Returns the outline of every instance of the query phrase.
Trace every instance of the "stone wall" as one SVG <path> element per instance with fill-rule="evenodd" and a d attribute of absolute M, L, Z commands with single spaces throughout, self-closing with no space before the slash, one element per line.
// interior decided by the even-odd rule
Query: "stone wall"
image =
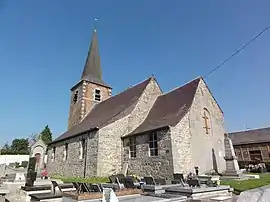
<path fill-rule="evenodd" d="M 191 136 L 189 128 L 189 113 L 187 113 L 182 119 L 175 127 L 171 127 L 171 133 L 172 147 L 173 163 L 174 173 L 180 173 L 187 174 L 192 171 L 193 171 L 192 157 L 191 152 L 193 152 L 191 149 Z"/>
<path fill-rule="evenodd" d="M 50 176 L 56 175 L 70 177 L 83 177 L 84 171 L 85 160 L 87 161 L 86 172 L 86 176 L 96 176 L 97 166 L 97 155 L 98 149 L 97 145 L 98 141 L 98 132 L 92 132 L 90 133 L 75 137 L 55 144 L 56 145 L 51 145 L 48 149 L 47 168 Z M 85 137 L 87 146 L 86 158 L 80 159 L 80 147 L 81 141 Z M 68 143 L 68 148 L 67 159 L 64 158 L 65 144 Z M 53 146 L 57 147 L 56 148 L 55 153 L 55 158 L 53 161 L 52 156 L 53 150 Z"/>
<path fill-rule="evenodd" d="M 51 175 L 61 175 L 77 177 L 83 177 L 84 159 L 79 159 L 79 153 L 80 141 L 83 136 L 87 137 L 88 143 L 86 170 L 86 176 L 107 176 L 113 173 L 118 173 L 122 171 L 122 162 L 121 158 L 122 144 L 121 137 L 129 133 L 133 130 L 144 120 L 157 97 L 161 92 L 156 82 L 153 78 L 146 87 L 142 95 L 137 102 L 127 108 L 122 112 L 114 117 L 114 120 L 110 120 L 112 123 L 100 129 L 97 133 L 88 135 L 86 134 L 60 142 L 56 144 L 56 152 L 54 161 L 50 158 L 52 154 L 53 145 L 49 148 L 48 169 Z M 65 143 L 68 143 L 68 159 L 65 161 L 63 157 L 64 153 Z M 90 94 L 86 95 L 90 97 Z"/>
<path fill-rule="evenodd" d="M 201 80 L 197 89 L 192 106 L 190 111 L 189 120 L 190 129 L 191 137 L 192 166 L 190 167 L 199 166 L 200 172 L 207 172 L 217 165 L 219 173 L 225 170 L 225 165 L 224 154 L 225 156 L 224 147 L 224 137 L 225 131 L 223 114 L 215 100 L 203 80 Z M 209 130 L 209 134 L 206 134 L 205 125 L 203 117 L 204 107 L 209 113 L 210 119 L 209 123 L 210 128 Z"/>
<path fill-rule="evenodd" d="M 173 166 L 171 146 L 171 135 L 170 130 L 162 130 L 157 132 L 158 140 L 158 156 L 150 156 L 149 151 L 149 134 L 151 133 L 141 135 L 133 136 L 136 140 L 136 157 L 132 158 L 129 153 L 129 138 L 123 139 L 123 147 L 122 156 L 123 160 L 122 164 L 128 164 L 128 172 L 132 174 L 143 177 L 144 176 L 152 176 L 157 179 L 158 178 L 172 179 L 173 175 Z"/>
<path fill-rule="evenodd" d="M 156 99 L 161 93 L 160 89 L 158 85 L 154 79 L 151 79 L 149 83 L 146 87 L 143 93 L 134 107 L 133 106 L 129 107 L 132 108 L 132 112 L 127 109 L 125 111 L 126 116 L 116 121 L 111 124 L 100 129 L 99 145 L 98 168 L 98 176 L 106 176 L 114 173 L 118 173 L 122 171 L 122 162 L 121 158 L 122 144 L 121 137 L 128 134 L 141 124 L 146 117 L 149 111 L 153 105 Z"/>

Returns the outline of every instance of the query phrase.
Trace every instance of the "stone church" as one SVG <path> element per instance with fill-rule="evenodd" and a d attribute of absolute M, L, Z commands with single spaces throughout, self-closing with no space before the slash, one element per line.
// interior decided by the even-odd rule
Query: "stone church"
<path fill-rule="evenodd" d="M 225 132 L 223 112 L 208 88 L 204 80 L 200 77 L 168 92 L 162 92 L 155 77 L 150 77 L 118 94 L 112 97 L 112 88 L 103 81 L 98 46 L 97 33 L 94 29 L 91 43 L 83 71 L 80 79 L 71 89 L 71 95 L 67 131 L 61 135 L 48 145 L 48 155 L 47 166 L 49 174 L 74 177 L 107 176 L 116 173 L 122 173 L 127 169 L 129 173 L 141 176 L 147 176 L 151 175 L 157 178 L 171 178 L 173 173 L 185 173 L 194 172 L 194 166 L 199 167 L 199 172 L 207 172 L 216 167 L 220 173 L 225 170 L 224 149 L 224 136 Z"/>

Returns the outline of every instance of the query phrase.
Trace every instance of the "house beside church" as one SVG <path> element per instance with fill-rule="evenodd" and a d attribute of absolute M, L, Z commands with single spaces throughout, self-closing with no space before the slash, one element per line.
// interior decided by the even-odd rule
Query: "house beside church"
<path fill-rule="evenodd" d="M 242 162 L 246 164 L 245 162 L 259 161 L 262 162 L 270 162 L 270 127 L 266 127 L 268 128 L 263 128 L 247 130 L 243 131 L 233 132 L 229 134 L 230 137 L 232 141 L 236 155 L 238 159 L 239 163 Z"/>
<path fill-rule="evenodd" d="M 150 77 L 118 94 L 112 96 L 112 88 L 102 80 L 102 75 L 98 47 L 97 32 L 94 30 L 90 47 L 82 75 L 78 83 L 71 88 L 71 96 L 67 131 L 61 135 L 48 145 L 48 153 L 47 168 L 50 175 L 58 175 L 74 177 L 107 176 L 116 173 L 122 173 L 127 167 L 129 173 L 145 176 L 151 175 L 157 178 L 171 178 L 173 173 L 185 173 L 194 172 L 194 167 L 198 165 L 200 173 L 212 170 L 215 164 L 219 172 L 225 171 L 224 148 L 224 136 L 225 132 L 223 112 L 212 95 L 203 78 L 199 77 L 183 85 L 168 92 L 162 92 L 155 77 Z"/>

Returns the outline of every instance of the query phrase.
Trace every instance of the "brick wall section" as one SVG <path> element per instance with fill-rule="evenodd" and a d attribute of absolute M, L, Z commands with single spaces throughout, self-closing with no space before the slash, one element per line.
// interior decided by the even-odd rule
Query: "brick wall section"
<path fill-rule="evenodd" d="M 80 86 L 79 84 L 76 89 L 75 89 L 71 92 L 70 105 L 69 111 L 68 124 L 68 129 L 69 129 L 73 126 L 79 123 L 81 119 L 81 108 L 83 101 L 82 96 L 83 90 L 83 86 L 81 82 Z M 76 103 L 73 102 L 73 99 L 76 91 L 78 91 L 78 99 Z"/>
<path fill-rule="evenodd" d="M 99 89 L 101 92 L 101 101 L 103 101 L 111 97 L 111 89 L 106 87 L 102 86 L 92 83 L 87 82 L 86 85 L 85 90 L 85 100 L 84 98 L 85 106 L 85 114 L 83 115 L 87 115 L 91 110 L 95 104 L 100 103 L 97 101 L 95 101 L 94 97 L 94 93 L 95 89 Z"/>
<path fill-rule="evenodd" d="M 86 138 L 87 144 L 87 169 L 86 176 L 96 176 L 97 160 L 97 153 L 98 133 L 91 132 L 93 133 L 86 134 L 66 140 L 62 142 L 57 143 L 49 147 L 48 152 L 47 168 L 50 176 L 55 175 L 70 177 L 83 177 L 84 172 L 83 168 L 85 159 L 80 159 L 80 142 L 82 138 Z M 63 155 L 66 143 L 68 143 L 68 156 L 66 160 L 65 160 Z M 53 146 L 56 146 L 55 160 L 52 160 Z"/>
<path fill-rule="evenodd" d="M 187 174 L 192 171 L 192 158 L 191 151 L 192 153 L 191 146 L 191 136 L 189 128 L 189 113 L 187 113 L 182 119 L 175 127 L 171 127 L 171 137 L 172 145 L 173 165 L 174 173 L 180 173 Z"/>
<path fill-rule="evenodd" d="M 150 110 L 156 99 L 161 93 L 160 89 L 158 85 L 154 79 L 151 79 L 149 83 L 146 87 L 144 91 L 132 112 L 127 116 L 105 127 L 100 129 L 99 145 L 98 170 L 98 175 L 103 176 L 117 172 L 122 172 L 122 163 L 121 159 L 122 143 L 121 137 L 128 134 L 141 124 L 146 117 Z"/>
<path fill-rule="evenodd" d="M 90 112 L 92 108 L 95 104 L 99 103 L 99 101 L 95 101 L 94 97 L 94 93 L 95 89 L 99 89 L 101 92 L 101 101 L 103 101 L 111 97 L 111 89 L 107 87 L 85 81 L 82 81 L 76 88 L 72 90 L 71 94 L 70 107 L 69 111 L 68 128 L 69 129 L 73 126 L 77 124 L 86 117 L 86 115 Z M 77 90 L 78 92 L 78 101 L 74 104 L 73 101 L 74 95 Z"/>
<path fill-rule="evenodd" d="M 225 156 L 224 147 L 224 137 L 225 131 L 223 114 L 219 108 L 217 104 L 203 80 L 202 79 L 199 83 L 189 115 L 189 119 L 191 138 L 192 166 L 190 167 L 199 166 L 199 172 L 207 172 L 213 168 L 213 158 L 215 158 L 220 172 L 225 171 L 225 165 L 224 154 Z M 210 133 L 206 134 L 204 127 L 203 110 L 205 108 L 210 112 Z"/>
<path fill-rule="evenodd" d="M 172 179 L 173 175 L 173 167 L 171 147 L 171 135 L 169 130 L 158 131 L 158 156 L 150 157 L 149 150 L 149 134 L 134 136 L 136 139 L 136 158 L 130 158 L 129 153 L 129 146 L 128 144 L 129 138 L 125 138 L 123 142 L 123 152 L 122 150 L 123 166 L 126 162 L 128 165 L 128 172 L 134 174 L 138 176 L 152 176 L 157 179 L 158 178 Z"/>

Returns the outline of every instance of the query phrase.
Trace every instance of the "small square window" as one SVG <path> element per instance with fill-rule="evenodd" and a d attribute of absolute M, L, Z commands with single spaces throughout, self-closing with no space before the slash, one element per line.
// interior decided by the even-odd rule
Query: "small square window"
<path fill-rule="evenodd" d="M 95 101 L 101 101 L 101 91 L 99 89 L 95 89 L 94 97 Z"/>

